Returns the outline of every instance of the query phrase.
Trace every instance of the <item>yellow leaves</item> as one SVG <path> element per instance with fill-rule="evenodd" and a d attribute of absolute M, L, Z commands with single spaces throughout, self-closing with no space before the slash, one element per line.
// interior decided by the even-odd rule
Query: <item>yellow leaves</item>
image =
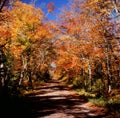
<path fill-rule="evenodd" d="M 4 26 L 0 26 L 0 30 L 1 28 L 0 33 L 0 45 L 2 45 L 6 44 L 6 41 L 10 39 L 8 38 L 11 38 L 11 33 L 8 29 L 8 28 Z"/>
<path fill-rule="evenodd" d="M 30 37 L 34 34 L 34 31 L 36 28 L 37 27 L 41 24 L 41 20 L 43 15 L 42 11 L 39 9 L 34 8 L 32 5 L 28 5 L 20 2 L 16 2 L 12 10 L 10 11 L 12 15 L 14 18 L 12 22 L 12 28 L 11 28 L 13 32 L 13 38 L 17 38 L 18 35 L 26 34 L 29 38 Z"/>
<path fill-rule="evenodd" d="M 75 55 L 66 53 L 67 52 L 63 52 L 58 58 L 56 63 L 57 67 L 62 69 L 69 73 L 71 77 L 72 76 L 76 76 L 74 75 L 79 72 L 80 68 L 80 62 L 79 58 Z"/>
<path fill-rule="evenodd" d="M 51 36 L 51 34 L 48 29 L 44 26 L 39 26 L 38 29 L 35 30 L 33 34 L 32 33 L 30 38 L 33 42 L 38 40 L 50 38 Z M 44 28 L 43 29 L 43 27 L 44 27 Z"/>
<path fill-rule="evenodd" d="M 111 13 L 111 12 L 105 9 L 101 9 L 101 13 L 103 14 L 110 15 Z"/>
<path fill-rule="evenodd" d="M 9 47 L 10 52 L 12 53 L 15 59 L 20 59 L 21 57 L 22 52 L 27 48 L 23 45 L 18 44 L 20 43 L 13 42 Z"/>
<path fill-rule="evenodd" d="M 93 6 L 100 1 L 98 0 L 90 0 L 89 2 L 89 6 Z"/>
<path fill-rule="evenodd" d="M 58 55 L 59 55 L 57 59 L 57 63 L 56 61 L 57 66 L 63 68 L 67 71 L 72 71 L 73 69 L 75 73 L 76 72 L 80 66 L 78 65 L 80 65 L 80 61 L 78 56 L 77 55 L 79 52 L 76 47 L 76 46 L 73 42 L 72 43 L 70 39 L 71 38 L 67 39 L 63 36 L 64 37 L 60 37 L 64 39 L 59 40 L 59 41 L 57 45 L 59 44 L 59 46 L 57 50 Z M 65 43 L 60 43 L 63 42 Z"/>
<path fill-rule="evenodd" d="M 108 17 L 110 13 L 110 11 L 109 7 L 104 0 L 95 0 L 83 1 L 83 4 L 81 5 L 75 4 L 79 2 L 79 0 L 76 0 L 67 10 L 67 8 L 63 10 L 61 15 L 60 16 L 61 19 L 60 20 L 61 25 L 57 24 L 60 26 L 61 30 L 61 35 L 59 35 L 59 41 L 57 41 L 56 48 L 57 46 L 57 51 L 56 51 L 58 55 L 57 62 L 56 61 L 57 66 L 67 71 L 71 70 L 76 71 L 81 69 L 79 68 L 85 67 L 88 72 L 88 67 L 87 60 L 94 61 L 93 58 L 97 56 L 98 57 L 102 57 L 102 52 L 104 51 L 100 48 L 96 49 L 94 48 L 99 46 L 99 44 L 103 43 L 104 34 L 104 30 L 105 26 L 108 26 L 109 28 L 108 21 L 109 23 Z M 85 58 L 85 60 L 82 60 L 82 58 Z M 81 63 L 80 61 L 81 59 Z"/>
<path fill-rule="evenodd" d="M 15 27 L 17 23 L 18 33 L 19 32 L 18 34 L 24 34 L 28 36 L 31 41 L 35 41 L 43 38 L 48 38 L 49 32 L 48 30 L 41 22 L 43 15 L 42 11 L 39 9 L 35 9 L 33 6 L 24 4 L 21 5 L 21 3 L 17 3 L 18 6 L 19 4 L 19 8 L 17 5 L 13 10 L 13 12 L 16 12 L 13 14 L 16 14 L 17 20 L 19 22 L 16 22 L 16 19 L 15 22 Z"/>
<path fill-rule="evenodd" d="M 69 40 L 70 39 L 69 35 L 63 35 L 60 37 L 61 38 L 59 39 L 64 41 L 65 40 Z"/>
<path fill-rule="evenodd" d="M 49 23 L 44 23 L 42 22 L 43 18 L 43 12 L 39 9 L 35 8 L 31 5 L 26 4 L 21 2 L 15 2 L 11 10 L 1 15 L 0 13 L 0 44 L 6 44 L 6 48 L 10 50 L 10 52 L 14 57 L 16 59 L 20 60 L 20 55 L 21 57 L 22 52 L 26 51 L 27 49 L 31 47 L 31 48 L 35 48 L 34 46 L 40 47 L 41 40 L 50 39 L 50 38 L 52 35 L 52 33 L 50 33 L 50 29 L 48 28 L 52 25 L 49 25 Z M 12 17 L 9 19 L 8 16 Z M 46 44 L 44 45 L 47 45 L 47 43 L 45 42 Z M 4 16 L 4 18 L 1 17 Z M 1 20 L 2 18 L 2 22 Z M 12 18 L 12 21 L 11 19 Z"/>
<path fill-rule="evenodd" d="M 14 9 L 11 11 L 16 14 L 14 15 L 17 17 L 22 21 L 24 21 L 24 22 L 29 24 L 37 22 L 41 20 L 43 16 L 43 14 L 41 10 L 33 7 L 32 5 L 28 5 L 24 3 L 18 2 L 16 2 L 14 6 Z"/>

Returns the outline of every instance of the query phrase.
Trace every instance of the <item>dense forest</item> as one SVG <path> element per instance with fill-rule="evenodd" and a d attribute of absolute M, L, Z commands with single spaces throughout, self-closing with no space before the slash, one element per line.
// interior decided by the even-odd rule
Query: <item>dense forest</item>
<path fill-rule="evenodd" d="M 97 97 L 103 97 L 112 102 L 120 102 L 120 82 L 120 16 L 120 2 L 117 0 L 74 0 L 70 1 L 68 6 L 62 8 L 60 13 L 57 15 L 57 20 L 47 20 L 47 18 L 43 11 L 39 8 L 36 8 L 34 4 L 26 4 L 21 1 L 17 0 L 1 0 L 0 3 L 0 97 L 8 95 L 16 94 L 18 92 L 22 93 L 23 91 L 30 90 L 34 89 L 41 81 L 47 81 L 51 79 L 58 79 L 63 81 L 67 83 L 72 88 L 93 94 Z M 47 5 L 48 13 L 54 12 L 55 5 L 52 2 Z"/>

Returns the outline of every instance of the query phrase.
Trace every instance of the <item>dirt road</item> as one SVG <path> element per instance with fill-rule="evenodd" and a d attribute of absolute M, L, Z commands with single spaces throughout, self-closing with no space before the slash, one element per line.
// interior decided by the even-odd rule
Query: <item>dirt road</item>
<path fill-rule="evenodd" d="M 91 117 L 98 118 L 109 118 L 111 117 L 107 117 L 107 112 L 106 110 L 95 106 L 87 101 L 85 97 L 79 96 L 72 90 L 64 85 L 64 84 L 57 81 L 52 81 L 50 82 L 44 83 L 34 90 L 33 90 L 31 94 L 29 94 L 22 99 L 19 99 L 11 98 L 11 101 L 7 101 L 9 102 L 3 104 L 0 118 L 10 118 L 8 117 L 15 118 L 93 118 Z"/>
<path fill-rule="evenodd" d="M 106 114 L 106 110 L 95 106 L 90 103 L 88 103 L 86 99 L 83 97 L 78 96 L 75 92 L 71 90 L 63 84 L 56 81 L 55 82 L 51 82 L 45 83 L 46 84 L 39 86 L 40 87 L 33 91 L 35 92 L 29 96 L 29 99 L 33 100 L 31 101 L 33 105 L 32 106 L 32 117 L 37 118 L 82 118 L 97 117 L 104 118 L 105 114 Z"/>

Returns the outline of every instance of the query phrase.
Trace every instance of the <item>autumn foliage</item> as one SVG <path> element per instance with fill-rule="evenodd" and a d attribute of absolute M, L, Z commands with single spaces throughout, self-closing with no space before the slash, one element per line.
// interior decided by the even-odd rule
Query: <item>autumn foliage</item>
<path fill-rule="evenodd" d="M 64 7 L 61 12 L 58 16 L 58 20 L 54 21 L 48 21 L 44 20 L 44 12 L 40 9 L 33 7 L 35 6 L 30 5 L 20 2 L 14 2 L 10 8 L 2 9 L 1 7 L 0 18 L 0 45 L 7 59 L 6 60 L 5 65 L 7 69 L 7 76 L 9 81 L 6 86 L 10 86 L 11 87 L 19 85 L 19 87 L 24 86 L 34 87 L 34 83 L 40 80 L 45 80 L 49 78 L 66 80 L 66 81 L 74 86 L 79 88 L 83 88 L 87 91 L 90 91 L 105 96 L 111 93 L 112 90 L 119 90 L 120 82 L 120 57 L 119 50 L 120 46 L 118 37 L 116 38 L 117 29 L 119 29 L 119 25 L 116 25 L 116 22 L 113 22 L 111 15 L 114 9 L 114 3 L 110 0 L 74 0 L 70 2 L 69 7 Z M 51 1 L 47 6 L 47 8 L 49 13 L 53 11 L 55 7 Z M 51 64 L 54 63 L 54 66 Z"/>

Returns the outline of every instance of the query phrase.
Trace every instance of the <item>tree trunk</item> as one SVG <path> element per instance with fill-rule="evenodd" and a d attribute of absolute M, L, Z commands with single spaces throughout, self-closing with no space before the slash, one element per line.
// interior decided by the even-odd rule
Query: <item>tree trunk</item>
<path fill-rule="evenodd" d="M 0 85 L 1 87 L 5 86 L 5 79 L 6 75 L 5 68 L 5 63 L 4 65 L 5 61 L 5 57 L 2 46 L 0 46 Z"/>
<path fill-rule="evenodd" d="M 111 91 L 111 78 L 110 65 L 110 58 L 107 52 L 106 55 L 106 63 L 108 75 L 107 77 L 108 81 L 108 93 L 112 92 Z"/>
<path fill-rule="evenodd" d="M 108 40 L 110 39 L 104 38 L 104 40 L 106 44 L 105 52 L 106 60 L 107 74 L 107 81 L 108 81 L 107 85 L 108 89 L 107 87 L 108 91 L 109 94 L 111 91 L 111 76 L 112 78 L 111 69 L 111 64 L 110 63 L 111 59 L 111 55 L 109 53 L 111 52 L 111 48 L 110 43 Z"/>
<path fill-rule="evenodd" d="M 24 78 L 26 70 L 27 63 L 25 57 L 22 55 L 24 54 L 21 55 L 22 67 L 20 75 L 19 85 L 22 85 L 22 82 Z"/>
<path fill-rule="evenodd" d="M 29 83 L 28 83 L 30 88 L 33 88 L 32 83 L 31 72 L 30 61 L 31 49 L 30 47 L 27 51 L 27 75 Z"/>
<path fill-rule="evenodd" d="M 88 66 L 88 70 L 89 80 L 90 86 L 90 90 L 92 90 L 91 86 L 92 88 L 92 73 L 90 60 L 88 58 L 87 62 Z"/>
<path fill-rule="evenodd" d="M 7 70 L 5 66 L 6 58 L 3 51 L 3 47 L 1 45 L 0 48 L 0 95 L 5 96 L 7 95 L 8 91 L 8 81 L 7 74 Z"/>

